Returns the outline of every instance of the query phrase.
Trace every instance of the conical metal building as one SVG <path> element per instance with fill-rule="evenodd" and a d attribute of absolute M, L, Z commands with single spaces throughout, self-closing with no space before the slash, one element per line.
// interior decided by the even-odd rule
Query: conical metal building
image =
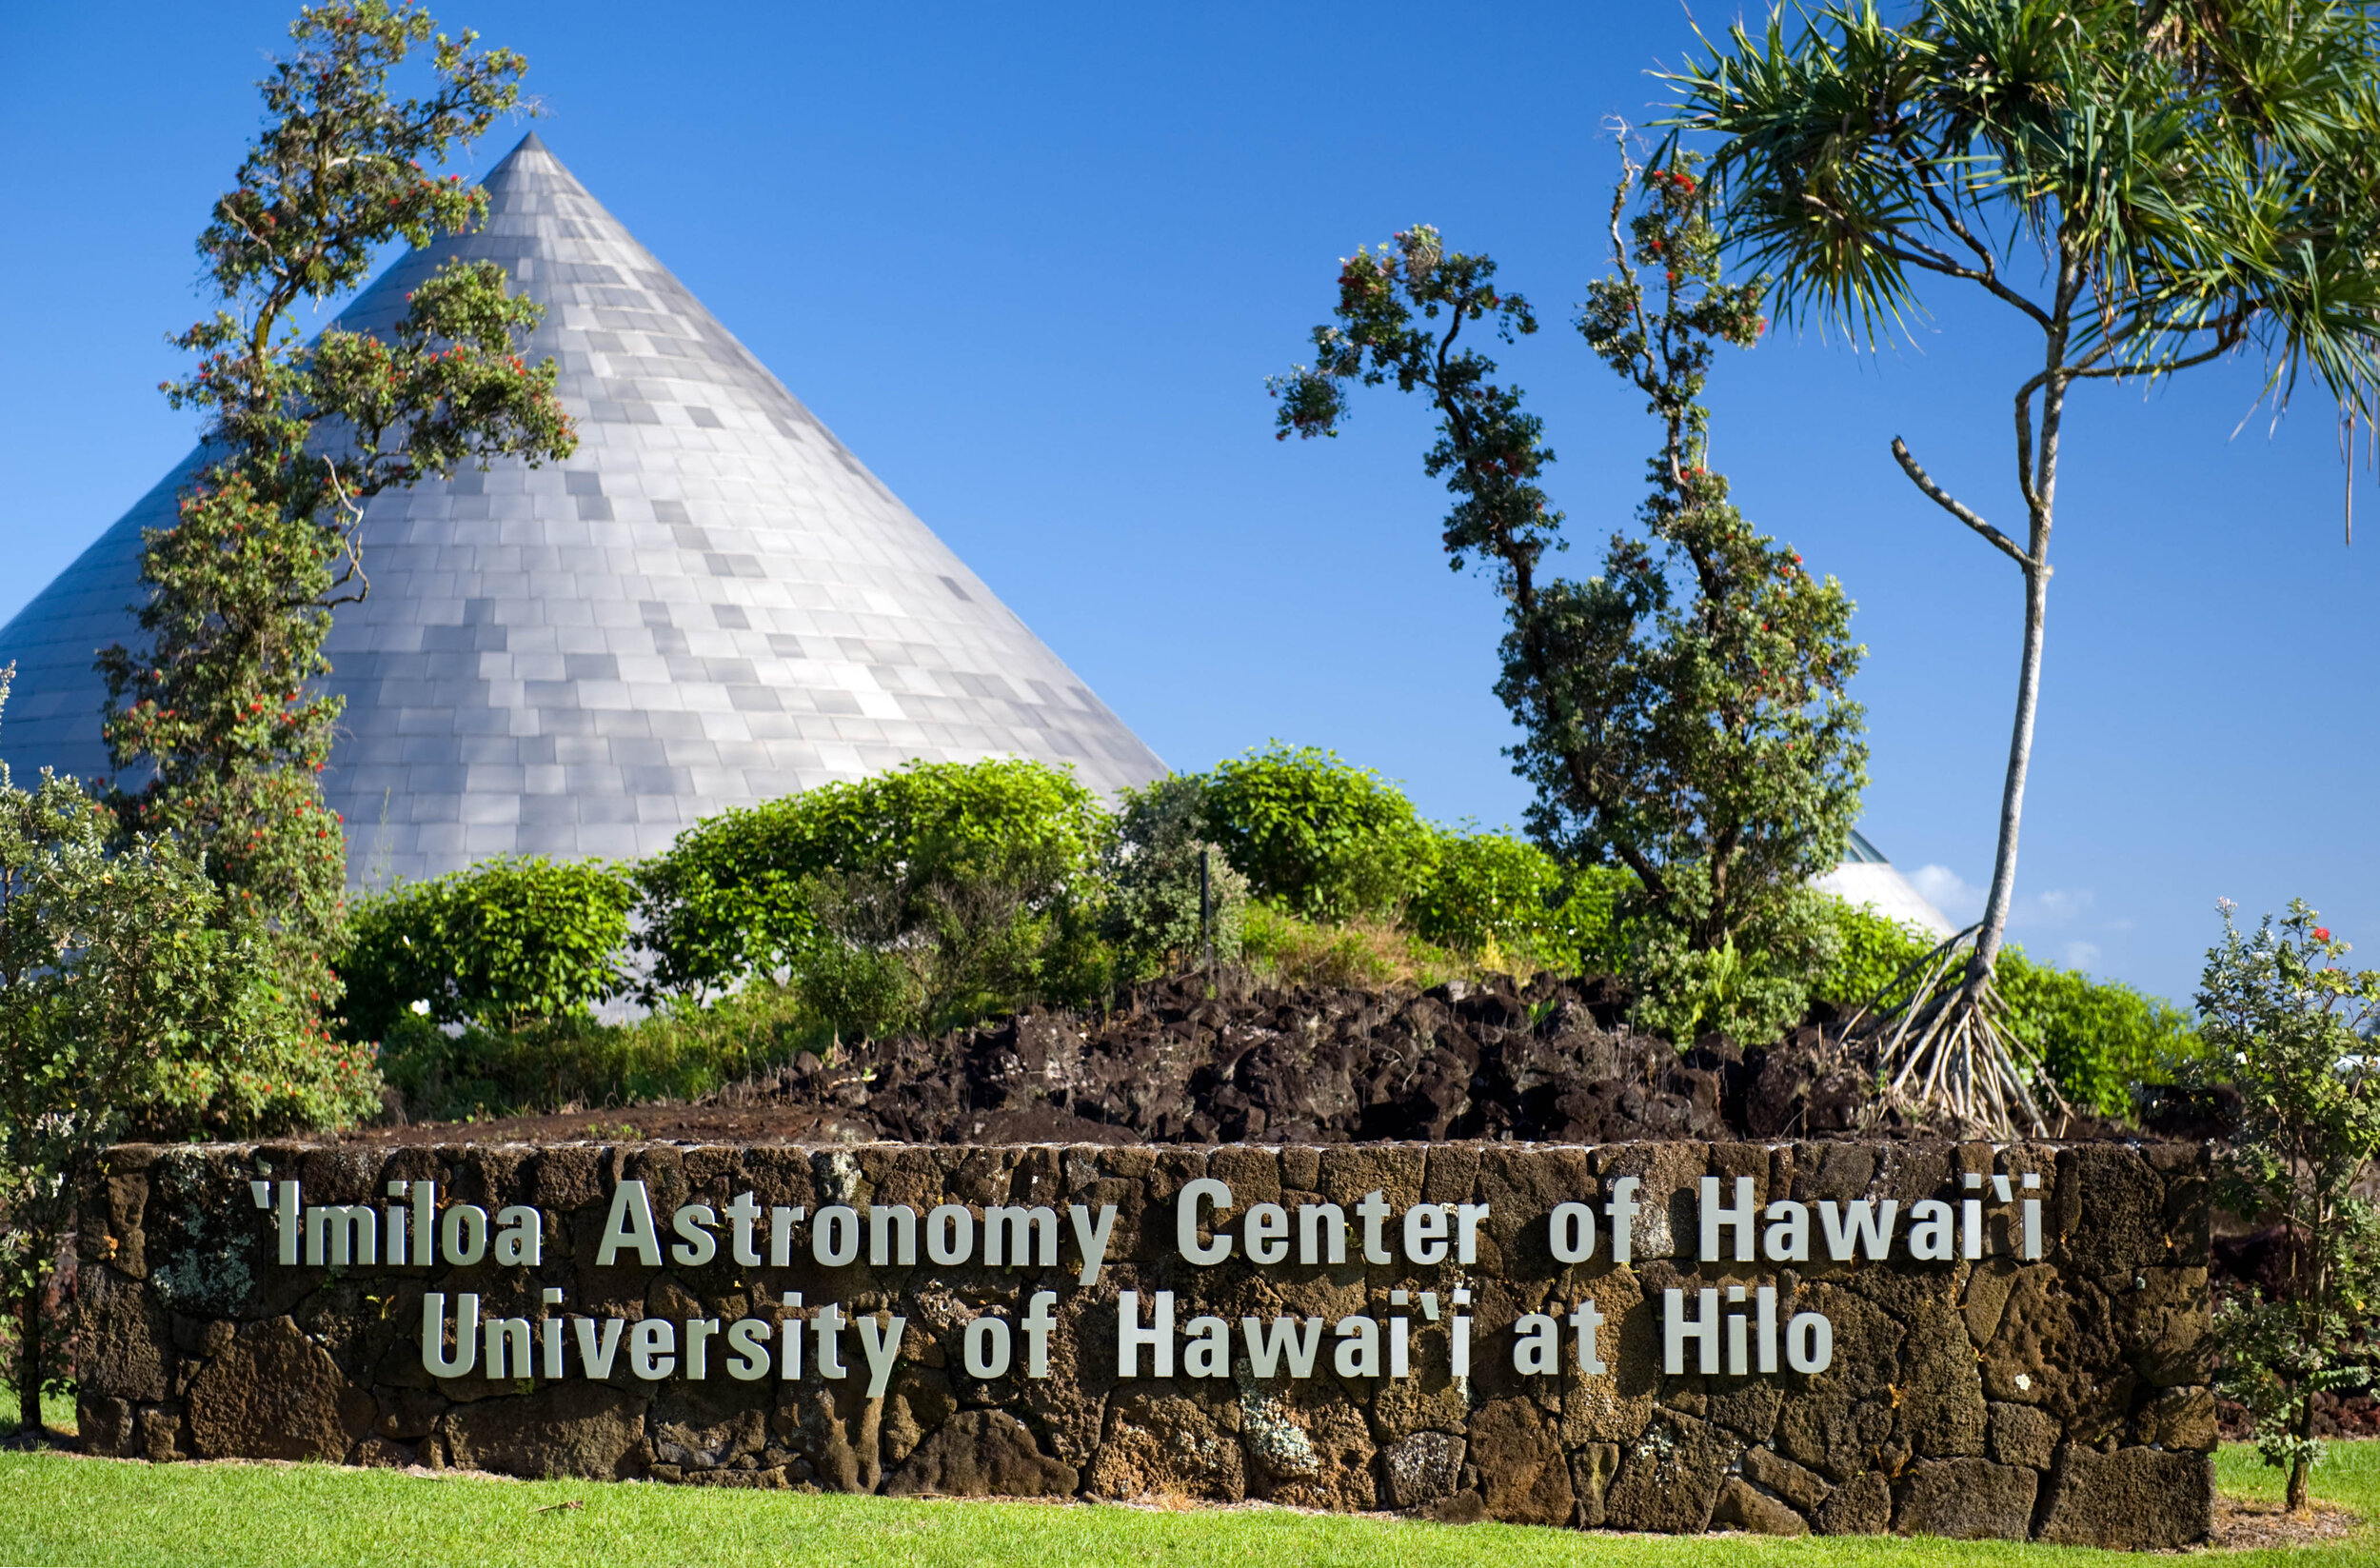
<path fill-rule="evenodd" d="M 1101 792 L 1160 776 L 1160 761 L 530 135 L 487 175 L 488 222 L 393 263 L 340 317 L 348 328 L 387 329 L 403 314 L 405 295 L 448 257 L 499 261 L 547 311 L 527 356 L 554 358 L 582 445 L 569 462 L 534 470 L 514 462 L 374 498 L 364 524 L 370 597 L 338 611 L 327 648 L 347 714 L 325 785 L 348 825 L 352 883 L 430 876 L 497 853 L 625 857 L 653 853 L 704 815 L 906 763 L 1014 755 L 1067 764 Z M 22 779 L 44 764 L 86 776 L 107 771 L 94 650 L 119 641 L 137 648 L 141 530 L 168 524 L 195 452 L 0 630 L 0 664 L 17 663 L 15 689 L 0 721 L 0 752 Z"/>

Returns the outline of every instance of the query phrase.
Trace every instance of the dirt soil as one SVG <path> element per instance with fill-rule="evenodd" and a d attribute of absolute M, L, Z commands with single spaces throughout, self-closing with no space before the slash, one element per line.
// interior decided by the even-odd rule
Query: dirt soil
<path fill-rule="evenodd" d="M 2291 1513 L 2276 1502 L 2253 1501 L 2218 1494 L 2215 1499 L 2211 1533 L 2203 1550 L 2231 1551 L 2313 1545 L 2353 1538 L 2363 1524 L 2358 1515 L 2334 1504 L 2312 1500 L 2303 1513 Z"/>
<path fill-rule="evenodd" d="M 700 1101 L 453 1124 L 370 1127 L 345 1136 L 351 1141 L 388 1142 L 455 1135 L 479 1140 L 646 1139 L 811 1143 L 884 1140 L 937 1142 L 1081 1141 L 1094 1143 L 1498 1140 L 1605 1142 L 1634 1140 L 1814 1137 L 1851 1133 L 1868 1098 L 1873 1070 L 1828 1036 L 1826 1008 L 1779 1043 L 1748 1051 L 1716 1035 L 1685 1052 L 1624 1025 L 1628 995 L 1611 979 L 1537 979 L 1410 990 L 1259 987 L 1240 977 L 1191 977 L 1143 985 L 1112 1013 L 1041 1011 L 929 1040 L 910 1036 L 843 1047 L 827 1062 L 812 1056 Z M 2065 1128 L 2067 1138 L 2108 1136 L 2118 1130 L 2095 1122 Z"/>

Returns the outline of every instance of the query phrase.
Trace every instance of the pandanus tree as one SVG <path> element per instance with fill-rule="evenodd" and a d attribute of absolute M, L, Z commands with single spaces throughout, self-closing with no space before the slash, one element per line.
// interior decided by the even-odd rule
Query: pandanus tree
<path fill-rule="evenodd" d="M 2321 0 L 1923 0 L 1890 21 L 1872 4 L 1827 4 L 1789 29 L 1778 12 L 1756 38 L 1739 24 L 1670 80 L 1681 98 L 1671 124 L 1710 137 L 1735 251 L 1774 279 L 1775 308 L 1785 320 L 1816 319 L 1870 341 L 1913 320 L 1935 290 L 1968 289 L 2008 311 L 2039 347 L 2013 394 L 2014 469 L 2023 523 L 2004 530 L 1936 480 L 1897 436 L 1890 450 L 1910 482 L 2014 568 L 2024 590 L 2023 635 L 1993 878 L 1982 918 L 1959 954 L 1949 950 L 1885 1013 L 1887 1066 L 1902 1098 L 1994 1133 L 2041 1125 L 2017 1053 L 1997 1022 L 1993 978 L 2009 920 L 2041 679 L 2053 523 L 2069 395 L 2092 383 L 2150 383 L 2246 351 L 2262 356 L 2265 392 L 2283 402 L 2309 373 L 2337 401 L 2350 434 L 2371 426 L 2375 346 L 2380 344 L 2380 60 L 2370 5 Z"/>

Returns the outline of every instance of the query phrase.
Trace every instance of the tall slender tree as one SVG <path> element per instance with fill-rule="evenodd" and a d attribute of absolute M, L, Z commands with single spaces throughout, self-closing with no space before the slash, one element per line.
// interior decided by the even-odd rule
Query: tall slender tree
<path fill-rule="evenodd" d="M 1838 863 L 1864 780 L 1863 713 L 1845 689 L 1863 651 L 1849 641 L 1850 602 L 1835 580 L 1813 577 L 1796 552 L 1751 527 L 1710 462 L 1705 386 L 1719 345 L 1749 347 L 1762 332 L 1765 280 L 1724 281 L 1712 195 L 1684 153 L 1637 168 L 1624 150 L 1610 214 L 1610 272 L 1592 286 L 1577 326 L 1593 351 L 1644 398 L 1658 430 L 1637 531 L 1613 534 L 1599 575 L 1580 583 L 1548 569 L 1564 523 L 1540 485 L 1554 455 L 1517 389 L 1496 382 L 1497 366 L 1462 337 L 1486 327 L 1509 340 L 1537 329 L 1527 301 L 1498 287 L 1488 256 L 1447 251 L 1436 229 L 1419 226 L 1343 264 L 1336 322 L 1315 329 L 1316 363 L 1274 380 L 1279 436 L 1333 436 L 1346 414 L 1348 386 L 1389 384 L 1429 397 L 1441 422 L 1424 466 L 1457 495 L 1441 538 L 1456 566 L 1476 560 L 1492 573 L 1508 616 L 1498 692 L 1521 731 L 1514 769 L 1537 786 L 1528 824 L 1542 845 L 1574 860 L 1620 864 L 1634 874 L 1646 1021 L 1686 1039 L 1703 1028 L 1764 1035 L 1798 1016 L 1825 938 L 1806 880 Z"/>
<path fill-rule="evenodd" d="M 2309 370 L 2338 399 L 2350 431 L 2370 425 L 2380 323 L 2380 50 L 2368 0 L 1919 0 L 1890 22 L 1871 0 L 1835 0 L 1788 30 L 1778 11 L 1756 40 L 1739 24 L 1671 81 L 1681 98 L 1672 124 L 1718 138 L 1713 168 L 1725 186 L 1732 244 L 1775 279 L 1781 314 L 1822 319 L 1871 338 L 1910 319 L 1931 288 L 1970 289 L 2009 311 L 2038 346 L 2037 367 L 2013 388 L 2013 465 L 2024 526 L 2005 532 L 1934 479 L 1897 436 L 1890 449 L 1911 483 L 2017 570 L 2025 601 L 2016 695 L 1990 894 L 1963 966 L 1943 966 L 1954 984 L 1920 983 L 1893 1025 L 1894 1082 L 1909 1097 L 1999 1132 L 2032 1120 L 1991 985 L 2009 921 L 2040 687 L 2055 505 L 2069 394 L 2091 382 L 2150 383 L 2251 347 L 2264 354 L 2267 391 L 2283 398 Z"/>
<path fill-rule="evenodd" d="M 387 245 L 471 229 L 486 214 L 485 191 L 433 169 L 520 104 L 521 55 L 441 33 L 414 1 L 334 0 L 301 11 L 290 31 L 298 48 L 261 83 L 267 122 L 197 244 L 222 308 L 175 339 L 200 358 L 193 374 L 165 387 L 174 406 L 202 411 L 208 462 L 185 491 L 173 526 L 148 533 L 142 566 L 150 595 L 138 613 L 149 645 L 103 652 L 115 801 L 127 833 L 175 836 L 201 856 L 227 896 L 223 915 L 261 932 L 283 986 L 305 1002 L 308 1038 L 328 1045 L 318 1020 L 335 1009 L 340 989 L 332 965 L 345 920 L 345 834 L 319 789 L 342 705 L 319 690 L 332 609 L 367 592 L 363 503 L 377 492 L 510 454 L 536 463 L 567 455 L 576 438 L 554 392 L 554 366 L 525 364 L 519 345 L 542 315 L 493 263 L 448 263 L 409 295 L 407 313 L 386 337 L 334 327 L 306 341 L 299 310 L 358 286 Z M 392 96 L 388 78 L 419 50 L 429 55 L 431 89 L 420 97 Z M 188 1107 L 203 1124 L 232 1114 L 202 1093 Z"/>

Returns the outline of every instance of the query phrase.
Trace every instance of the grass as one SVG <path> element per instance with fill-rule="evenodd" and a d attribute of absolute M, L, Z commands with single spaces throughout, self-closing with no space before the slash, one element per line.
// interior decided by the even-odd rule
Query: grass
<path fill-rule="evenodd" d="M 75 1430 L 77 1416 L 75 1397 L 69 1393 L 45 1393 L 42 1401 L 43 1423 L 50 1432 L 70 1434 Z M 0 1390 L 0 1437 L 11 1436 L 20 1430 L 21 1424 L 17 1419 L 18 1404 L 15 1390 Z"/>
<path fill-rule="evenodd" d="M 682 1001 L 632 1022 L 612 1024 L 580 1017 L 511 1031 L 472 1028 L 452 1039 L 426 1021 L 403 1020 L 383 1043 L 380 1065 L 388 1082 L 402 1093 L 408 1119 L 446 1121 L 603 1109 L 694 1099 L 792 1059 L 803 1048 L 824 1049 L 828 1032 L 806 1013 L 790 988 L 764 980 L 704 1005 Z"/>
<path fill-rule="evenodd" d="M 2131 1558 L 2092 1551 L 2000 1543 L 1858 1538 L 1786 1541 L 1737 1536 L 1676 1538 L 1606 1537 L 1497 1525 L 1452 1526 L 1261 1509 L 1170 1512 L 1101 1505 L 896 1501 L 888 1499 L 766 1494 L 655 1485 L 417 1479 L 395 1473 L 259 1465 L 160 1466 L 20 1453 L 0 1456 L 0 1561 L 33 1564 L 706 1564 L 925 1565 L 1056 1561 L 1069 1564 L 1347 1564 L 1354 1568 L 1455 1568 L 1491 1559 L 1502 1568 L 1589 1562 L 1630 1568 L 1752 1568 L 1755 1565 L 1891 1564 L 1894 1568 L 2123 1563 Z M 2342 1444 L 2315 1479 L 2315 1495 L 2380 1518 L 2380 1442 Z M 2294 1568 L 2362 1568 L 2374 1560 L 2380 1542 L 2369 1527 L 2361 1538 L 2326 1546 L 2226 1555 L 2225 1563 Z M 2226 1490 L 2278 1497 L 2251 1450 L 2228 1449 L 2217 1461 Z"/>
<path fill-rule="evenodd" d="M 1260 982 L 1284 987 L 1311 984 L 1349 987 L 1379 987 L 1400 983 L 1425 989 L 1455 979 L 1479 980 L 1492 965 L 1429 943 L 1403 926 L 1363 918 L 1343 924 L 1309 922 L 1263 903 L 1251 903 L 1245 916 L 1242 960 Z"/>

